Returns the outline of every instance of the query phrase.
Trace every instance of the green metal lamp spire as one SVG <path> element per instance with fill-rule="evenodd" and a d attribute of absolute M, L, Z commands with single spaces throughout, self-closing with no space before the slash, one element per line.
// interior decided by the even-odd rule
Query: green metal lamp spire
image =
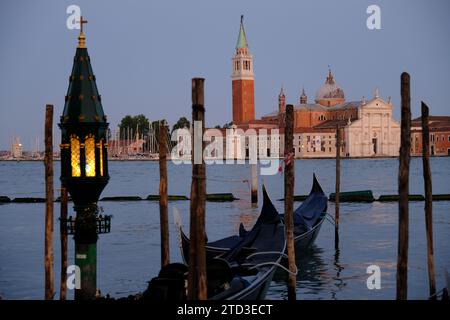
<path fill-rule="evenodd" d="M 244 48 L 248 48 L 248 45 L 244 28 L 243 21 L 244 16 L 242 15 L 241 14 L 241 18 L 239 34 L 237 42 L 236 49 Z"/>

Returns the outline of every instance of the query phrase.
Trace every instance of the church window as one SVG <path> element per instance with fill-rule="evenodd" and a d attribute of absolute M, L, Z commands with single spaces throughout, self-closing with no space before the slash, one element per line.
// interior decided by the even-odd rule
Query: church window
<path fill-rule="evenodd" d="M 450 134 L 448 137 L 448 141 L 450 142 Z"/>

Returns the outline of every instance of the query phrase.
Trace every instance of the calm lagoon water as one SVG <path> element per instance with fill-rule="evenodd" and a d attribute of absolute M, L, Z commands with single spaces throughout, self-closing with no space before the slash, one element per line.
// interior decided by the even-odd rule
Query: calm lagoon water
<path fill-rule="evenodd" d="M 310 251 L 298 254 L 298 299 L 395 299 L 398 207 L 397 203 L 341 203 L 340 252 L 334 251 L 334 227 L 326 221 L 314 246 Z M 147 281 L 157 274 L 160 265 L 159 242 L 159 202 L 142 201 L 138 202 L 98 202 L 106 214 L 113 214 L 112 233 L 100 236 L 98 243 L 98 286 L 104 294 L 108 293 L 114 297 L 122 297 L 145 290 Z M 5 299 L 42 299 L 44 295 L 44 204 L 0 204 L 0 296 Z M 206 229 L 210 240 L 237 233 L 239 222 L 251 227 L 259 213 L 260 208 L 251 208 L 248 182 L 250 171 L 249 165 L 207 165 L 207 189 L 209 193 L 231 192 L 241 200 L 228 203 L 207 203 Z M 344 159 L 341 170 L 341 191 L 372 189 L 375 196 L 397 193 L 397 179 L 398 161 L 394 159 L 374 159 L 354 160 Z M 101 196 L 138 195 L 158 194 L 159 174 L 157 162 L 115 162 L 110 162 L 110 181 Z M 410 229 L 408 297 L 412 299 L 426 299 L 428 292 L 424 214 L 424 202 L 410 202 Z M 13 198 L 29 196 L 44 197 L 44 167 L 42 162 L 0 162 L 0 194 Z M 450 202 L 433 202 L 433 219 L 437 289 L 444 287 L 444 268 L 450 269 Z M 334 160 L 296 160 L 296 194 L 307 194 L 311 187 L 313 171 L 317 174 L 319 181 L 328 195 L 334 188 Z M 191 177 L 191 166 L 169 164 L 169 194 L 181 194 L 189 196 Z M 450 158 L 432 158 L 433 193 L 450 193 Z M 189 201 L 178 201 L 169 203 L 171 261 L 181 261 L 172 217 L 173 207 L 177 208 L 183 219 L 186 231 L 188 227 Z M 261 177 L 259 183 L 265 182 L 269 193 L 279 211 L 283 212 L 283 203 L 277 200 L 283 196 L 283 175 Z M 421 159 L 415 158 L 411 160 L 410 193 L 423 194 L 422 167 Z M 287 295 L 283 272 L 279 272 L 272 283 L 267 299 L 286 299 Z M 381 268 L 381 290 L 368 290 L 366 284 L 367 276 L 366 267 L 375 264 Z M 59 235 L 55 232 L 55 288 L 59 290 Z M 55 189 L 59 187 L 59 162 L 55 162 Z M 73 240 L 69 237 L 69 264 L 73 264 Z M 55 203 L 55 230 L 58 230 L 59 204 Z M 329 213 L 334 214 L 334 203 L 329 203 Z M 69 203 L 70 214 L 74 212 Z"/>

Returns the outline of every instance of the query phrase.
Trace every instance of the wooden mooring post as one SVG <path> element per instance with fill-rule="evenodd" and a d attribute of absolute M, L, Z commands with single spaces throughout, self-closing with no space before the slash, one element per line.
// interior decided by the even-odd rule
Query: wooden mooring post
<path fill-rule="evenodd" d="M 252 206 L 257 206 L 258 200 L 258 181 L 257 168 L 257 164 L 250 164 L 251 168 L 251 200 Z"/>
<path fill-rule="evenodd" d="M 168 188 L 167 179 L 167 125 L 163 122 L 161 122 L 159 128 L 159 166 L 160 176 L 159 193 L 160 221 L 161 243 L 161 267 L 162 267 L 170 263 L 169 240 L 168 206 L 168 195 L 167 190 Z"/>
<path fill-rule="evenodd" d="M 432 177 L 429 158 L 430 156 L 429 143 L 430 139 L 429 130 L 429 107 L 423 102 L 421 102 L 422 124 L 422 149 L 423 167 L 423 171 L 425 194 L 425 220 L 427 244 L 427 260 L 429 284 L 429 293 L 431 298 L 436 300 L 436 292 L 435 271 L 434 264 L 433 241 L 432 214 Z"/>
<path fill-rule="evenodd" d="M 397 267 L 396 284 L 396 296 L 397 300 L 407 300 L 407 278 L 409 229 L 409 205 L 408 201 L 409 189 L 409 175 L 411 136 L 410 128 L 411 124 L 410 97 L 410 75 L 404 71 L 401 76 L 401 143 L 399 161 L 398 184 L 399 194 L 399 198 L 398 253 Z"/>
<path fill-rule="evenodd" d="M 285 209 L 285 235 L 287 243 L 288 266 L 290 271 L 288 279 L 288 300 L 296 300 L 296 272 L 297 270 L 295 262 L 294 232 L 293 211 L 294 186 L 295 180 L 293 150 L 293 134 L 294 114 L 293 105 L 290 104 L 286 106 L 285 127 L 285 166 L 284 187 Z"/>
<path fill-rule="evenodd" d="M 339 125 L 336 125 L 336 166 L 335 189 L 335 250 L 339 250 L 339 216 L 340 212 L 339 209 L 340 203 L 339 204 L 340 183 L 340 157 L 341 141 L 340 130 Z"/>
<path fill-rule="evenodd" d="M 53 190 L 53 105 L 46 105 L 45 124 L 45 153 L 44 157 L 45 169 L 45 191 L 46 195 L 45 218 L 45 275 L 45 300 L 52 300 L 54 295 L 54 273 L 53 266 L 54 262 L 53 239 L 53 203 L 54 199 Z"/>
<path fill-rule="evenodd" d="M 204 122 L 205 118 L 204 97 L 204 78 L 192 78 L 192 121 L 193 128 L 192 155 L 192 176 L 190 208 L 190 236 L 191 242 L 189 254 L 188 296 L 189 300 L 207 300 L 206 261 L 205 245 L 206 241 L 205 230 L 205 212 L 206 188 L 205 163 L 203 157 L 204 144 L 203 139 L 204 130 L 205 126 Z"/>
<path fill-rule="evenodd" d="M 60 283 L 60 300 L 66 300 L 67 290 L 67 278 L 68 256 L 68 239 L 65 222 L 67 220 L 68 210 L 68 194 L 67 189 L 63 186 L 61 186 L 60 199 L 61 199 L 60 206 L 60 221 L 65 223 L 60 223 L 60 234 L 61 256 Z"/>

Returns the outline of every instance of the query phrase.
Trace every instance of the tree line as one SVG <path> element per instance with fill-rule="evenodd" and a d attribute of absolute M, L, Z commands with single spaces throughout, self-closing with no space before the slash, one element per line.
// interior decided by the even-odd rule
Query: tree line
<path fill-rule="evenodd" d="M 144 114 L 140 114 L 135 116 L 127 115 L 122 118 L 119 124 L 120 131 L 120 135 L 119 139 L 124 140 L 132 140 L 137 138 L 147 140 L 151 134 L 158 140 L 159 136 L 159 125 L 162 121 L 168 124 L 166 119 L 156 120 L 151 122 Z M 185 117 L 180 117 L 176 123 L 172 127 L 167 134 L 171 134 L 174 130 L 184 128 L 190 128 L 191 124 L 189 120 Z M 223 126 L 217 125 L 213 128 L 230 128 L 233 122 L 230 122 L 223 125 Z M 116 139 L 116 136 L 111 138 Z"/>

